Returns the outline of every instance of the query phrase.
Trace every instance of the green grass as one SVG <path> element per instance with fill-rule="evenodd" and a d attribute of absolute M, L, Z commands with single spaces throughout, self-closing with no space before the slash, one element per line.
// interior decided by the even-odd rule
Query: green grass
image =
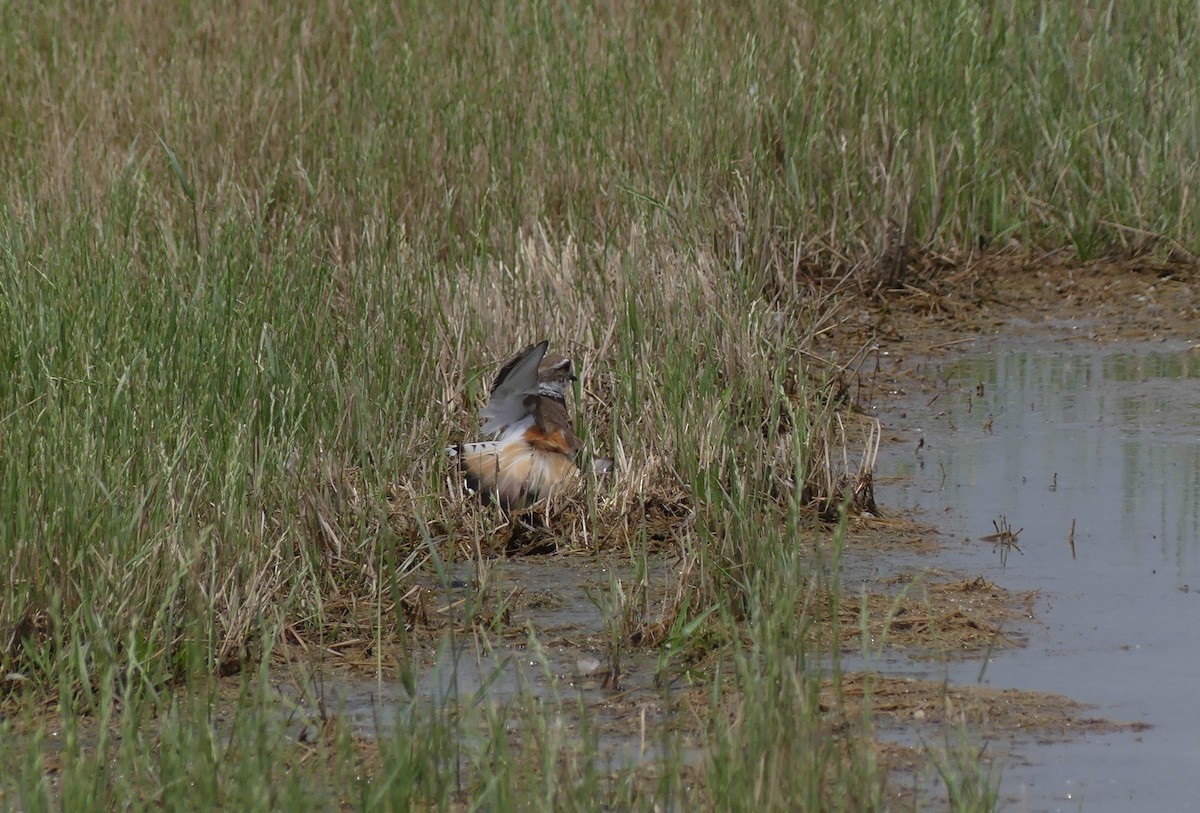
<path fill-rule="evenodd" d="M 10 707 L 51 698 L 69 729 L 78 715 L 113 716 L 119 741 L 70 745 L 52 783 L 36 748 L 3 750 L 0 799 L 27 809 L 278 807 L 302 798 L 362 809 L 440 808 L 475 797 L 488 809 L 649 808 L 657 797 L 713 809 L 881 809 L 881 773 L 864 750 L 831 740 L 812 701 L 816 678 L 795 628 L 809 574 L 793 548 L 809 524 L 795 499 L 778 499 L 780 481 L 822 482 L 827 441 L 862 446 L 864 436 L 838 437 L 832 408 L 814 396 L 828 371 L 810 361 L 840 299 L 817 295 L 813 280 L 853 273 L 870 285 L 903 282 L 909 268 L 884 261 L 897 251 L 1071 247 L 1083 258 L 1130 250 L 1198 251 L 1197 7 L 1160 1 L 1129 10 L 1082 3 L 580 4 L 534 2 L 242 5 L 236 14 L 208 4 L 0 4 L 0 575 L 0 660 Z M 547 336 L 585 371 L 581 416 L 597 454 L 617 450 L 627 468 L 588 505 L 602 517 L 639 506 L 668 486 L 697 513 L 683 544 L 694 569 L 677 632 L 708 611 L 697 639 L 720 641 L 725 671 L 712 679 L 714 720 L 733 703 L 739 724 L 711 728 L 704 783 L 686 782 L 680 759 L 664 760 L 656 784 L 595 775 L 583 743 L 532 734 L 503 759 L 504 725 L 491 719 L 497 752 L 465 772 L 446 756 L 447 721 L 413 719 L 419 737 L 384 745 L 368 779 L 350 769 L 347 737 L 322 746 L 330 772 L 287 771 L 304 749 L 273 731 L 266 694 L 249 690 L 231 734 L 168 691 L 225 671 L 256 675 L 288 628 L 314 640 L 362 634 L 403 653 L 406 623 L 392 574 L 411 554 L 462 557 L 487 523 L 447 498 L 441 447 L 468 434 L 490 370 L 518 345 Z M 154 723 L 156 745 L 139 744 L 132 731 Z"/>

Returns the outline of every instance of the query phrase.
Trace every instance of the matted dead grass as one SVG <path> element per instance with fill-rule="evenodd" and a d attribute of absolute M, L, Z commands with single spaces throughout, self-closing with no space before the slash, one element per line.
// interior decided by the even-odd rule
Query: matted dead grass
<path fill-rule="evenodd" d="M 820 697 L 823 711 L 856 720 L 867 708 L 876 721 L 888 720 L 908 726 L 968 725 L 992 735 L 1033 737 L 1042 742 L 1064 741 L 1084 732 L 1144 731 L 1150 727 L 1147 723 L 1114 721 L 1090 714 L 1091 707 L 1055 693 L 970 685 L 952 685 L 939 681 L 881 675 L 872 671 L 843 674 L 839 682 L 829 679 L 823 680 Z"/>
<path fill-rule="evenodd" d="M 937 551 L 940 545 L 937 528 L 929 524 L 917 521 L 905 516 L 893 515 L 889 512 L 884 516 L 859 515 L 849 518 L 847 524 L 846 546 L 858 552 L 883 553 L 901 551 L 918 554 L 931 554 Z M 881 511 L 888 510 L 885 506 Z"/>
<path fill-rule="evenodd" d="M 836 619 L 840 641 L 845 651 L 897 649 L 918 657 L 954 657 L 970 655 L 986 650 L 1024 646 L 1020 625 L 1033 619 L 1036 591 L 1013 593 L 981 577 L 955 579 L 942 572 L 934 570 L 920 573 L 906 573 L 874 581 L 878 589 L 858 594 L 843 593 L 837 605 Z M 812 604 L 818 637 L 832 634 L 830 609 L 832 602 L 827 597 Z"/>

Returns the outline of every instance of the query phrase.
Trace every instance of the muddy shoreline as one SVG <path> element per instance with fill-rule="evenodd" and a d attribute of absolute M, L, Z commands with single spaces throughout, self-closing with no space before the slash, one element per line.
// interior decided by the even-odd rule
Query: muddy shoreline
<path fill-rule="evenodd" d="M 1136 734 L 1148 728 L 1146 721 L 1109 718 L 1101 709 L 1063 693 L 990 686 L 942 677 L 903 675 L 914 663 L 987 662 L 1038 634 L 1040 609 L 1058 597 L 1006 586 L 1003 577 L 990 581 L 968 565 L 942 567 L 940 551 L 962 542 L 939 530 L 940 517 L 917 513 L 880 501 L 886 519 L 865 517 L 851 521 L 845 548 L 855 552 L 848 567 L 869 574 L 847 585 L 836 625 L 849 670 L 838 677 L 841 702 L 822 700 L 830 725 L 861 713 L 858 703 L 870 696 L 879 737 L 876 747 L 899 788 L 919 786 L 930 773 L 928 749 L 918 744 L 938 740 L 951 724 L 982 732 L 991 746 L 982 758 L 1000 764 L 1028 763 L 1031 748 L 1120 732 Z M 848 313 L 831 337 L 845 357 L 859 357 L 854 395 L 861 410 L 882 418 L 886 447 L 909 449 L 921 440 L 889 423 L 888 412 L 935 415 L 943 407 L 935 401 L 946 383 L 927 373 L 932 366 L 995 340 L 1105 346 L 1175 339 L 1200 311 L 1200 298 L 1185 277 L 1186 266 L 1140 260 L 1079 265 L 1049 254 L 1043 267 L 1005 256 L 985 259 L 950 283 L 943 277 L 925 288 L 910 284 L 874 303 L 854 298 L 844 306 Z M 491 559 L 481 580 L 478 566 L 458 565 L 446 586 L 427 585 L 426 611 L 440 617 L 464 610 L 472 591 L 501 597 L 501 615 L 488 618 L 497 633 L 482 644 L 468 633 L 472 622 L 462 619 L 463 647 L 456 665 L 455 691 L 468 695 L 486 685 L 489 703 L 508 703 L 525 694 L 546 701 L 578 696 L 600 730 L 601 757 L 649 765 L 657 749 L 649 732 L 666 725 L 688 742 L 688 726 L 703 724 L 693 711 L 705 698 L 704 679 L 692 686 L 686 669 L 661 671 L 652 646 L 629 646 L 614 677 L 609 661 L 612 619 L 605 616 L 603 595 L 633 578 L 627 561 L 560 555 Z M 379 695 L 378 658 L 342 651 L 335 660 L 338 678 L 326 683 L 332 699 L 360 736 L 370 739 L 369 722 L 399 699 Z M 419 695 L 447 702 L 445 654 L 427 650 L 417 668 Z M 645 623 L 651 624 L 678 566 L 666 554 L 655 561 L 660 594 L 645 600 Z M 299 685 L 290 680 L 279 683 L 280 694 L 303 706 Z M 982 413 L 976 419 L 980 432 L 993 431 Z M 831 629 L 828 616 L 817 618 L 817 628 Z M 1020 557 L 1018 534 L 1008 554 Z M 395 670 L 384 669 L 384 680 L 395 680 Z"/>
<path fill-rule="evenodd" d="M 1003 262 L 984 263 L 972 278 L 988 294 L 965 306 L 966 292 L 911 292 L 890 303 L 871 375 L 864 375 L 861 404 L 886 425 L 877 492 L 881 502 L 938 529 L 939 550 L 927 560 L 955 572 L 982 573 L 1014 594 L 1035 592 L 1022 650 L 987 657 L 977 664 L 926 668 L 902 654 L 880 655 L 875 664 L 906 679 L 926 675 L 955 690 L 965 686 L 1029 689 L 1029 707 L 1047 726 L 1005 725 L 1002 713 L 987 718 L 987 736 L 1014 742 L 999 762 L 1009 766 L 1001 796 L 1018 809 L 1038 810 L 1083 804 L 1090 810 L 1118 809 L 1132 797 L 1163 810 L 1182 803 L 1169 789 L 1161 754 L 1187 750 L 1188 730 L 1169 709 L 1190 704 L 1187 688 L 1160 676 L 1191 668 L 1179 646 L 1189 633 L 1176 622 L 1192 573 L 1197 428 L 1193 419 L 1196 369 L 1200 364 L 1193 324 L 1200 311 L 1193 265 L 1137 259 L 1080 265 L 1063 261 L 1033 269 Z M 1146 673 L 1155 674 L 1155 689 L 1140 684 Z M 1054 697 L 1036 698 L 1038 690 L 1052 687 Z M 1162 704 L 1149 699 L 1163 694 L 1174 698 Z"/>

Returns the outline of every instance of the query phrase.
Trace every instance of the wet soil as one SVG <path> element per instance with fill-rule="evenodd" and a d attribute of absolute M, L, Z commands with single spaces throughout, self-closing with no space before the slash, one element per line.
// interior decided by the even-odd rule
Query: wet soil
<path fill-rule="evenodd" d="M 932 353 L 972 341 L 975 337 L 991 335 L 1039 335 L 1048 330 L 1095 342 L 1195 338 L 1194 321 L 1200 314 L 1200 263 L 1189 257 L 1130 256 L 1079 262 L 1068 251 L 1016 252 L 984 254 L 926 255 L 915 257 L 898 277 L 873 287 L 863 284 L 846 302 L 840 330 L 831 334 L 831 343 L 843 347 L 853 345 L 853 336 L 893 352 Z"/>

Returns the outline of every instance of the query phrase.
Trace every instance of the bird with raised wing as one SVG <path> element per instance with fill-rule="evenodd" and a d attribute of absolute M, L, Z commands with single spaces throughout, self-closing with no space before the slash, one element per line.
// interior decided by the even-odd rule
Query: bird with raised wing
<path fill-rule="evenodd" d="M 468 486 L 486 502 L 493 499 L 504 509 L 524 508 L 559 492 L 579 474 L 574 459 L 582 443 L 572 429 L 565 401 L 566 389 L 576 378 L 571 359 L 547 352 L 548 340 L 523 349 L 503 365 L 491 389 L 488 403 L 481 412 L 482 430 L 491 440 L 457 445 L 450 450 Z"/>

